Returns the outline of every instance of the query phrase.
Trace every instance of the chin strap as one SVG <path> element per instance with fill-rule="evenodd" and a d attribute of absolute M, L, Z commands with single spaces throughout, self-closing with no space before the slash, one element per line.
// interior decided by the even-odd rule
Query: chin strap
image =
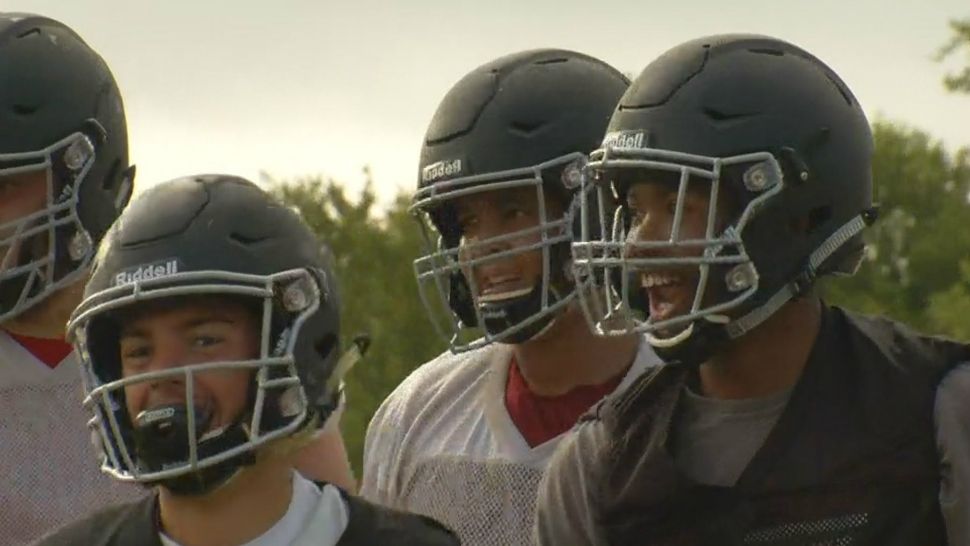
<path fill-rule="evenodd" d="M 360 333 L 354 337 L 350 347 L 340 356 L 326 382 L 323 390 L 315 402 L 311 401 L 318 414 L 319 426 L 322 426 L 339 407 L 344 396 L 344 377 L 363 357 L 370 347 L 371 339 L 368 333 Z"/>
<path fill-rule="evenodd" d="M 806 266 L 794 280 L 786 284 L 768 299 L 764 304 L 738 319 L 724 325 L 730 339 L 735 339 L 752 330 L 776 312 L 786 303 L 793 298 L 805 293 L 814 283 L 817 277 L 818 268 L 837 250 L 843 245 L 861 232 L 876 219 L 873 212 L 867 211 L 855 217 L 833 233 L 820 245 L 810 255 Z"/>
<path fill-rule="evenodd" d="M 539 283 L 526 295 L 501 301 L 483 303 L 478 306 L 482 319 L 482 325 L 491 341 L 508 344 L 517 344 L 534 339 L 547 332 L 566 306 L 576 297 L 575 288 L 563 295 L 550 282 L 547 304 L 542 306 L 543 292 L 542 283 Z"/>
<path fill-rule="evenodd" d="M 369 334 L 363 333 L 354 337 L 351 347 L 342 354 L 335 366 L 333 371 L 327 381 L 325 391 L 328 392 L 335 392 L 340 386 L 345 376 L 350 370 L 366 353 L 369 348 L 371 341 Z"/>

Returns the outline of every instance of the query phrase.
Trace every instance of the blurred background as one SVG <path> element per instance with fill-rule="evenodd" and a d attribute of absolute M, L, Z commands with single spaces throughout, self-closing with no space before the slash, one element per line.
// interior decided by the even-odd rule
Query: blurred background
<path fill-rule="evenodd" d="M 416 181 L 418 150 L 428 121 L 442 96 L 465 72 L 500 55 L 534 47 L 562 47 L 597 56 L 633 76 L 664 50 L 688 39 L 722 32 L 755 32 L 786 39 L 811 51 L 838 72 L 858 97 L 874 125 L 876 197 L 883 217 L 869 233 L 870 251 L 858 276 L 829 282 L 825 288 L 828 301 L 866 312 L 886 314 L 924 330 L 970 340 L 970 11 L 965 0 L 850 0 L 819 0 L 797 6 L 766 0 L 671 2 L 581 2 L 570 0 L 465 2 L 458 0 L 415 0 L 408 2 L 285 0 L 275 3 L 231 0 L 136 2 L 117 0 L 6 0 L 3 10 L 42 13 L 71 25 L 109 62 L 125 97 L 134 162 L 138 165 L 137 191 L 177 176 L 207 172 L 235 173 L 262 184 L 298 209 L 338 256 L 346 338 L 365 330 L 373 337 L 372 349 L 348 378 L 349 407 L 342 424 L 351 459 L 358 471 L 367 421 L 384 397 L 414 368 L 443 350 L 418 300 L 411 262 L 420 251 L 421 237 L 406 207 Z"/>

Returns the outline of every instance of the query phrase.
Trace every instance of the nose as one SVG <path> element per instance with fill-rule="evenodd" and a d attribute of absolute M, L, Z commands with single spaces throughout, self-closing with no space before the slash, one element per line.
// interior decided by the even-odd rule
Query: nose
<path fill-rule="evenodd" d="M 146 368 L 146 372 L 156 372 L 163 371 L 189 364 L 186 360 L 185 351 L 175 343 L 160 343 L 156 349 L 151 360 Z M 150 385 L 153 390 L 159 389 L 163 392 L 167 392 L 172 389 L 181 393 L 185 385 L 185 377 L 182 373 L 168 376 L 151 380 Z"/>
<path fill-rule="evenodd" d="M 626 254 L 628 257 L 641 258 L 657 257 L 662 255 L 665 250 L 661 247 L 647 247 L 638 245 L 635 243 L 657 242 L 670 241 L 672 219 L 664 215 L 652 214 L 648 212 L 635 223 L 631 224 L 626 237 L 626 243 L 634 243 L 627 246 Z"/>
<path fill-rule="evenodd" d="M 501 220 L 497 214 L 483 214 L 479 217 L 477 226 L 473 233 L 468 233 L 465 238 L 466 242 L 465 259 L 476 259 L 511 249 L 514 243 L 513 238 L 498 239 L 511 232 Z"/>
<path fill-rule="evenodd" d="M 158 371 L 168 369 L 186 364 L 185 359 L 185 352 L 179 343 L 170 342 L 168 343 L 160 343 L 156 346 L 150 368 L 154 371 Z"/>

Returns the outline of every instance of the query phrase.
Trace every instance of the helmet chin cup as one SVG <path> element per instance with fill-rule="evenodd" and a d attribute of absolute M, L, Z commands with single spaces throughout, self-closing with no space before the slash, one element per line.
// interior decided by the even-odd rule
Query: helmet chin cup
<path fill-rule="evenodd" d="M 667 364 L 693 367 L 697 367 L 709 360 L 730 338 L 722 320 L 718 317 L 711 321 L 706 317 L 692 322 L 676 335 L 669 338 L 658 337 L 651 333 L 645 333 L 646 338 L 653 348 L 656 354 Z"/>
<path fill-rule="evenodd" d="M 134 419 L 133 436 L 136 458 L 142 472 L 158 472 L 174 466 L 191 463 L 193 447 L 196 461 L 228 450 L 244 444 L 248 441 L 248 437 L 240 421 L 220 429 L 209 431 L 212 412 L 200 406 L 194 404 L 191 417 L 184 403 L 156 407 L 143 411 Z M 255 462 L 255 457 L 250 451 L 243 454 L 175 477 L 159 480 L 155 483 L 179 495 L 200 495 L 210 492 L 228 481 L 244 466 Z"/>
<path fill-rule="evenodd" d="M 672 348 L 686 341 L 693 333 L 695 327 L 694 323 L 691 323 L 677 334 L 671 337 L 661 337 L 657 336 L 652 332 L 647 332 L 645 335 L 649 343 L 655 348 L 666 349 Z"/>
<path fill-rule="evenodd" d="M 498 342 L 510 344 L 517 344 L 529 341 L 545 331 L 552 323 L 555 317 L 553 313 L 539 313 L 542 309 L 542 283 L 537 283 L 531 291 L 524 295 L 497 301 L 482 302 L 478 304 L 478 310 L 483 321 L 482 325 L 489 334 L 495 337 Z M 560 300 L 558 293 L 555 289 L 550 289 L 549 304 L 552 305 Z"/>

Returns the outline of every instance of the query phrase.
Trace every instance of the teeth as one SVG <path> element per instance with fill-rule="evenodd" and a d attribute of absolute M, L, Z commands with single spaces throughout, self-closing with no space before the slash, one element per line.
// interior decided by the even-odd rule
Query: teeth
<path fill-rule="evenodd" d="M 679 282 L 679 278 L 674 275 L 659 273 L 651 273 L 643 276 L 642 281 L 642 286 L 645 288 L 649 288 L 674 284 Z"/>
<path fill-rule="evenodd" d="M 494 302 L 523 296 L 528 294 L 533 290 L 530 286 L 525 288 L 497 293 L 490 293 L 484 294 L 479 297 L 479 302 Z"/>
<path fill-rule="evenodd" d="M 197 438 L 197 442 L 201 442 L 217 436 L 221 434 L 225 431 L 227 427 L 223 426 L 206 432 L 201 436 Z"/>
<path fill-rule="evenodd" d="M 523 290 L 527 292 L 531 289 L 524 289 L 518 281 L 519 277 L 516 275 L 499 275 L 501 276 L 488 277 L 484 282 L 483 288 L 481 291 L 480 301 L 498 301 L 519 296 Z"/>
<path fill-rule="evenodd" d="M 508 275 L 506 276 L 496 277 L 489 279 L 489 285 L 497 285 L 501 284 L 505 282 L 513 281 L 517 280 L 518 277 L 514 275 Z"/>

